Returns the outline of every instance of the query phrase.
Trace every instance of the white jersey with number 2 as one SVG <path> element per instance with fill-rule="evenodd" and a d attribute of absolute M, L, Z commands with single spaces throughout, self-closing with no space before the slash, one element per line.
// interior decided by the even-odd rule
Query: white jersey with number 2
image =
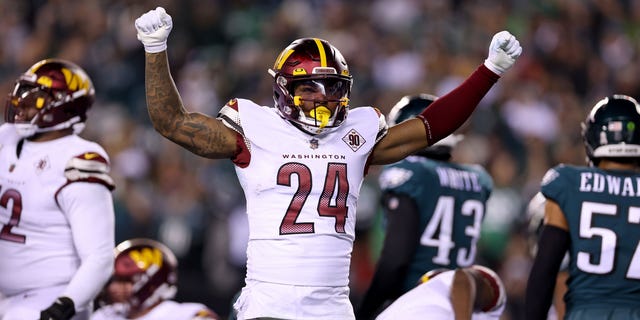
<path fill-rule="evenodd" d="M 107 154 L 101 146 L 73 134 L 50 141 L 34 142 L 20 139 L 11 125 L 3 124 L 0 129 L 0 293 L 10 296 L 36 289 L 66 285 L 75 277 L 83 260 L 93 256 L 112 257 L 114 218 L 110 191 L 114 183 L 108 175 L 109 166 Z M 81 308 L 93 298 L 110 275 L 110 268 L 103 268 L 101 261 L 90 261 L 75 283 L 66 288 L 66 293 L 73 297 L 77 307 Z M 101 200 L 93 205 L 82 203 L 84 198 L 88 201 Z M 106 260 L 109 267 L 113 260 Z"/>

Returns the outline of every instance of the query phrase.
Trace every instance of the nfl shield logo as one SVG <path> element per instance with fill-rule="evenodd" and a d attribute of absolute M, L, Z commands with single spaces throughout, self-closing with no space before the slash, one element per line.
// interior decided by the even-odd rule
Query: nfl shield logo
<path fill-rule="evenodd" d="M 310 143 L 310 148 L 313 149 L 317 149 L 319 146 L 319 141 L 315 138 L 314 138 L 309 141 Z"/>

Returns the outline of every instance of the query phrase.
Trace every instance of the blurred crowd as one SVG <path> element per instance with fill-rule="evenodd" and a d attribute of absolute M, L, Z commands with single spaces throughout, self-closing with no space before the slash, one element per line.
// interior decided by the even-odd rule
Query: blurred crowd
<path fill-rule="evenodd" d="M 172 72 L 187 107 L 213 116 L 228 99 L 235 97 L 249 98 L 264 105 L 272 105 L 272 78 L 266 73 L 280 51 L 294 39 L 309 36 L 324 38 L 340 49 L 347 60 L 354 78 L 350 106 L 373 105 L 386 113 L 402 95 L 426 92 L 438 95 L 446 93 L 482 63 L 493 33 L 505 29 L 517 36 L 525 51 L 512 71 L 506 74 L 483 100 L 471 119 L 458 131 L 466 136 L 454 154 L 455 160 L 485 165 L 496 183 L 488 207 L 480 243 L 479 262 L 498 270 L 509 292 L 509 304 L 504 319 L 520 319 L 531 258 L 527 249 L 526 205 L 539 188 L 540 180 L 548 168 L 558 163 L 585 164 L 579 123 L 596 101 L 609 94 L 623 93 L 640 99 L 640 58 L 640 1 L 629 0 L 481 1 L 459 0 L 283 0 L 179 0 L 36 0 L 22 1 L 0 0 L 0 92 L 10 92 L 14 79 L 36 61 L 48 57 L 66 58 L 84 67 L 94 81 L 98 101 L 91 110 L 84 135 L 101 143 L 110 155 L 116 184 L 116 243 L 131 237 L 150 237 L 164 242 L 178 255 L 180 266 L 178 300 L 202 301 L 223 316 L 229 312 L 232 297 L 243 285 L 247 228 L 243 210 L 243 196 L 230 161 L 201 159 L 161 137 L 151 128 L 144 104 L 144 53 L 133 26 L 135 17 L 160 5 L 172 14 L 174 25 L 169 45 Z M 354 304 L 367 287 L 382 243 L 383 219 L 378 207 L 377 170 L 373 170 L 363 185 L 359 205 L 357 235 L 352 261 L 351 284 Z"/>

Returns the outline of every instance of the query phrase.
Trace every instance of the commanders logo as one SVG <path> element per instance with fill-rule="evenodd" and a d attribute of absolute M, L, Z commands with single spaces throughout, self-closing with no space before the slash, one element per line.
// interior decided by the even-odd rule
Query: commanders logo
<path fill-rule="evenodd" d="M 137 267 L 143 270 L 147 270 L 154 265 L 158 267 L 162 267 L 163 261 L 163 256 L 161 250 L 154 248 L 143 248 L 139 250 L 132 250 L 129 254 L 130 258 L 135 262 Z"/>

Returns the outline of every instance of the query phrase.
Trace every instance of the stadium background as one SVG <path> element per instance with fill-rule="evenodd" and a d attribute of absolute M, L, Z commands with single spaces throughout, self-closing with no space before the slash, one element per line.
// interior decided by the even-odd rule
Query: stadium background
<path fill-rule="evenodd" d="M 231 97 L 249 98 L 264 105 L 272 105 L 270 76 L 266 72 L 279 52 L 295 38 L 313 36 L 327 39 L 342 51 L 355 78 L 351 106 L 374 105 L 386 113 L 401 96 L 420 92 L 443 94 L 455 86 L 484 60 L 492 34 L 505 28 L 517 36 L 525 51 L 513 69 L 494 87 L 462 130 L 466 137 L 455 156 L 460 160 L 483 164 L 494 178 L 495 186 L 484 223 L 479 261 L 499 271 L 509 291 L 509 306 L 503 319 L 522 319 L 523 294 L 532 258 L 528 256 L 525 209 L 546 169 L 559 162 L 585 164 L 579 124 L 587 110 L 603 96 L 617 92 L 640 98 L 639 62 L 640 1 L 591 0 L 525 1 L 370 0 L 258 1 L 184 0 L 180 1 L 102 0 L 32 0 L 28 1 L 0 0 L 0 92 L 8 93 L 16 76 L 39 59 L 56 56 L 74 61 L 86 69 L 94 81 L 98 100 L 91 111 L 85 135 L 100 142 L 111 156 L 116 184 L 117 242 L 135 236 L 151 237 L 167 243 L 180 258 L 179 301 L 202 301 L 224 316 L 229 312 L 231 298 L 242 287 L 246 225 L 242 212 L 243 197 L 229 160 L 212 161 L 196 157 L 164 139 L 152 129 L 146 113 L 144 95 L 144 52 L 132 24 L 140 14 L 161 5 L 173 16 L 174 27 L 168 43 L 173 76 L 189 109 L 213 115 Z M 353 301 L 357 303 L 372 274 L 381 239 L 381 216 L 377 206 L 377 169 L 371 172 L 363 186 L 358 215 L 358 234 L 353 253 L 351 280 Z"/>

